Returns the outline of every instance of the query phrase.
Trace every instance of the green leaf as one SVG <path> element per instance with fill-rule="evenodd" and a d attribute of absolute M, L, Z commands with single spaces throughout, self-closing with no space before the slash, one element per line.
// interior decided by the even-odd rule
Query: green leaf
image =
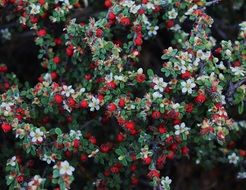
<path fill-rule="evenodd" d="M 62 132 L 60 128 L 56 128 L 55 131 L 55 132 L 58 136 L 62 134 Z"/>
<path fill-rule="evenodd" d="M 243 101 L 239 104 L 238 109 L 238 113 L 241 114 L 243 113 L 244 109 L 244 102 Z"/>
<path fill-rule="evenodd" d="M 115 152 L 119 155 L 123 155 L 124 154 L 121 149 L 116 149 Z"/>
<path fill-rule="evenodd" d="M 53 173 L 53 178 L 55 178 L 59 177 L 59 170 L 54 170 Z"/>
<path fill-rule="evenodd" d="M 147 72 L 147 73 L 149 77 L 153 77 L 154 75 L 154 73 L 152 69 L 148 69 Z"/>

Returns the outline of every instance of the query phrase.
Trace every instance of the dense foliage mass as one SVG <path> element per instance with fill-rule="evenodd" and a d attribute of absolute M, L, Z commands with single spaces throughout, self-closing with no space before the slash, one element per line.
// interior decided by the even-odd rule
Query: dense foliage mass
<path fill-rule="evenodd" d="M 204 164 L 220 162 L 235 165 L 238 170 L 238 178 L 246 178 L 246 172 L 243 166 L 246 156 L 246 147 L 237 148 L 232 144 L 245 133 L 246 123 L 235 121 L 227 114 L 232 105 L 236 107 L 239 114 L 244 113 L 246 98 L 246 52 L 245 48 L 246 22 L 239 23 L 238 40 L 217 40 L 210 34 L 214 19 L 207 14 L 207 7 L 216 6 L 219 1 L 213 0 L 104 0 L 107 10 L 91 13 L 86 11 L 95 2 L 74 0 L 0 0 L 0 17 L 4 27 L 0 27 L 1 43 L 8 43 L 13 33 L 20 33 L 24 30 L 35 34 L 35 42 L 39 49 L 38 58 L 45 72 L 39 77 L 39 82 L 32 87 L 20 83 L 15 74 L 9 72 L 6 65 L 0 64 L 0 94 L 0 123 L 5 138 L 14 134 L 14 138 L 11 155 L 2 154 L 9 157 L 6 166 L 6 183 L 9 189 L 86 189 L 130 189 L 149 182 L 155 189 L 170 190 L 172 180 L 165 174 L 165 167 L 173 160 L 179 160 L 186 156 L 198 164 Z M 164 29 L 171 34 L 170 47 L 163 49 L 159 64 L 160 68 L 143 68 L 140 60 L 143 44 L 156 38 Z M 87 20 L 80 20 L 80 12 L 91 15 Z M 9 30 L 11 23 L 19 21 L 19 27 Z"/>

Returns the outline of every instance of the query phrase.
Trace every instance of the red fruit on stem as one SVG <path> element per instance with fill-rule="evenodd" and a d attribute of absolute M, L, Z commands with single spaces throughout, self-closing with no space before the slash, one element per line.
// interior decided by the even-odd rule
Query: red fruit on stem
<path fill-rule="evenodd" d="M 63 101 L 63 96 L 59 94 L 55 94 L 54 97 L 54 99 L 57 104 L 61 104 Z"/>
<path fill-rule="evenodd" d="M 7 133 L 11 131 L 12 130 L 12 126 L 6 123 L 3 123 L 1 127 L 3 128 L 1 129 L 5 132 L 3 133 Z"/>

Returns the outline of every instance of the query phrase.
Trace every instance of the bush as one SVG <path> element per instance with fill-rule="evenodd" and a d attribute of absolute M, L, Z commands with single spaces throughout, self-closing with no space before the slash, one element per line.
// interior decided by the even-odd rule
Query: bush
<path fill-rule="evenodd" d="M 166 168 L 174 162 L 178 164 L 186 158 L 206 167 L 218 163 L 235 165 L 238 169 L 238 178 L 246 178 L 245 166 L 246 148 L 239 145 L 246 128 L 245 121 L 233 120 L 230 111 L 245 115 L 246 89 L 246 56 L 245 52 L 246 22 L 240 22 L 237 40 L 215 39 L 211 32 L 213 18 L 207 14 L 207 8 L 217 6 L 218 0 L 135 0 L 125 0 L 121 1 L 105 0 L 104 5 L 107 9 L 102 8 L 101 1 L 57 0 L 2 0 L 0 11 L 2 26 L 0 26 L 1 43 L 8 43 L 11 38 L 21 39 L 25 36 L 35 36 L 34 40 L 38 48 L 37 56 L 42 68 L 32 65 L 31 81 L 24 83 L 3 64 L 0 66 L 1 86 L 0 124 L 2 129 L 1 160 L 8 158 L 5 170 L 5 182 L 9 189 L 126 189 L 139 188 L 170 189 L 171 180 Z M 149 49 L 151 57 L 148 61 L 158 60 L 156 65 L 144 64 L 144 46 L 154 41 L 154 46 Z M 37 82 L 32 78 L 37 73 L 42 73 Z M 160 46 L 163 50 L 157 50 L 156 46 Z M 166 42 L 162 44 L 164 35 Z M 217 29 L 218 33 L 224 32 Z"/>

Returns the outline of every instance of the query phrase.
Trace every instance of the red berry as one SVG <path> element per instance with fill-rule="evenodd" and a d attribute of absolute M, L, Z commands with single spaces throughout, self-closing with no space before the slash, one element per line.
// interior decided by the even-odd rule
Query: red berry
<path fill-rule="evenodd" d="M 158 129 L 160 134 L 165 134 L 167 131 L 167 129 L 165 128 L 163 124 L 161 124 Z"/>
<path fill-rule="evenodd" d="M 3 123 L 1 127 L 3 128 L 1 129 L 5 132 L 3 133 L 7 133 L 11 131 L 12 130 L 12 126 L 6 123 Z"/>
<path fill-rule="evenodd" d="M 72 156 L 72 152 L 68 150 L 65 152 L 65 156 L 68 158 L 70 158 Z"/>
<path fill-rule="evenodd" d="M 125 100 L 121 98 L 119 101 L 118 105 L 120 108 L 124 108 L 125 106 Z"/>
<path fill-rule="evenodd" d="M 158 111 L 153 111 L 152 114 L 152 118 L 155 119 L 159 119 L 161 117 L 161 113 Z"/>
<path fill-rule="evenodd" d="M 85 154 L 81 154 L 80 159 L 82 161 L 86 161 L 88 158 L 89 157 Z"/>
<path fill-rule="evenodd" d="M 103 153 L 107 153 L 111 150 L 112 146 L 110 143 L 105 143 L 107 144 L 102 144 L 100 147 L 100 151 Z"/>
<path fill-rule="evenodd" d="M 106 8 L 108 8 L 112 6 L 112 4 L 111 0 L 105 0 L 104 4 Z"/>
<path fill-rule="evenodd" d="M 56 64 L 60 63 L 61 60 L 59 56 L 55 56 L 53 59 L 53 62 Z"/>
<path fill-rule="evenodd" d="M 88 108 L 88 102 L 86 100 L 82 100 L 80 104 L 81 108 Z"/>
<path fill-rule="evenodd" d="M 76 148 L 78 148 L 80 144 L 80 140 L 78 139 L 74 139 L 73 143 L 73 147 Z"/>
<path fill-rule="evenodd" d="M 144 162 L 147 166 L 148 165 L 151 163 L 152 159 L 149 157 L 145 158 L 144 157 Z"/>
<path fill-rule="evenodd" d="M 131 178 L 131 184 L 135 186 L 139 183 L 139 179 L 137 177 L 133 176 Z"/>
<path fill-rule="evenodd" d="M 149 170 L 151 171 L 146 175 L 151 179 L 155 177 L 159 178 L 160 176 L 160 172 L 157 170 L 155 169 L 151 169 L 153 170 Z"/>
<path fill-rule="evenodd" d="M 68 57 L 72 57 L 74 52 L 74 47 L 71 45 L 66 48 L 66 53 Z"/>
<path fill-rule="evenodd" d="M 187 72 L 181 74 L 181 78 L 183 79 L 187 79 L 191 77 L 191 73 L 189 71 L 185 71 Z"/>
<path fill-rule="evenodd" d="M 200 103 L 204 103 L 206 101 L 206 97 L 203 93 L 199 93 L 195 98 L 195 102 Z"/>
<path fill-rule="evenodd" d="M 100 38 L 103 36 L 103 30 L 98 28 L 96 31 L 96 35 L 99 39 Z"/>
<path fill-rule="evenodd" d="M 117 141 L 120 142 L 124 141 L 125 138 L 123 134 L 121 133 L 119 133 L 116 138 Z"/>
<path fill-rule="evenodd" d="M 61 104 L 63 101 L 63 96 L 59 94 L 55 94 L 54 97 L 54 99 L 57 104 Z"/>
<path fill-rule="evenodd" d="M 111 172 L 114 173 L 118 173 L 119 172 L 119 168 L 116 166 L 112 166 L 110 169 Z"/>
<path fill-rule="evenodd" d="M 62 44 L 62 40 L 59 38 L 55 38 L 54 41 L 57 46 Z"/>
<path fill-rule="evenodd" d="M 181 148 L 181 151 L 183 155 L 188 155 L 189 151 L 189 148 L 186 146 L 185 146 Z"/>
<path fill-rule="evenodd" d="M 116 111 L 117 107 L 114 103 L 110 103 L 108 106 L 108 111 L 112 112 Z"/>
<path fill-rule="evenodd" d="M 112 21 L 116 19 L 116 15 L 112 12 L 109 12 L 108 15 L 108 19 Z"/>
<path fill-rule="evenodd" d="M 92 78 L 91 74 L 86 74 L 85 77 L 86 80 L 90 80 Z"/>
<path fill-rule="evenodd" d="M 131 22 L 129 18 L 127 17 L 123 17 L 120 19 L 120 23 L 124 26 L 126 26 L 130 25 Z"/>
<path fill-rule="evenodd" d="M 246 150 L 244 150 L 240 149 L 239 152 L 240 156 L 245 157 L 246 157 Z"/>
<path fill-rule="evenodd" d="M 19 175 L 17 178 L 17 182 L 20 183 L 22 183 L 24 180 L 24 176 L 23 175 Z"/>
<path fill-rule="evenodd" d="M 114 81 L 111 81 L 107 83 L 107 86 L 110 88 L 114 89 L 118 86 L 117 85 Z"/>
<path fill-rule="evenodd" d="M 169 20 L 166 22 L 166 26 L 168 29 L 174 26 L 174 20 Z"/>
<path fill-rule="evenodd" d="M 137 46 L 141 46 L 143 42 L 142 38 L 140 37 L 136 37 L 134 41 L 135 45 Z"/>
<path fill-rule="evenodd" d="M 69 97 L 67 101 L 68 101 L 68 105 L 71 107 L 74 107 L 76 105 L 76 101 L 71 97 Z"/>
<path fill-rule="evenodd" d="M 52 80 L 56 79 L 58 76 L 57 72 L 56 73 L 55 71 L 50 73 L 51 75 Z"/>
<path fill-rule="evenodd" d="M 173 160 L 175 155 L 176 154 L 172 151 L 170 151 L 168 155 L 167 154 L 167 158 L 170 160 Z"/>
<path fill-rule="evenodd" d="M 46 0 L 39 0 L 40 5 L 44 5 L 46 2 Z"/>
<path fill-rule="evenodd" d="M 47 33 L 45 29 L 40 29 L 37 33 L 38 36 L 40 37 L 44 37 Z"/>
<path fill-rule="evenodd" d="M 193 110 L 193 104 L 191 103 L 185 105 L 185 110 L 187 113 L 191 113 Z"/>
<path fill-rule="evenodd" d="M 7 66 L 3 65 L 1 65 L 0 68 L 0 73 L 3 72 L 7 72 L 8 68 L 7 70 Z"/>
<path fill-rule="evenodd" d="M 136 77 L 136 81 L 140 83 L 144 82 L 146 78 L 147 77 L 143 74 L 138 74 Z"/>
<path fill-rule="evenodd" d="M 125 127 L 129 130 L 135 130 L 135 123 L 132 121 L 128 121 L 127 123 L 126 121 Z"/>
<path fill-rule="evenodd" d="M 97 141 L 95 137 L 94 136 L 90 136 L 89 139 L 89 140 L 92 144 L 96 144 Z"/>

